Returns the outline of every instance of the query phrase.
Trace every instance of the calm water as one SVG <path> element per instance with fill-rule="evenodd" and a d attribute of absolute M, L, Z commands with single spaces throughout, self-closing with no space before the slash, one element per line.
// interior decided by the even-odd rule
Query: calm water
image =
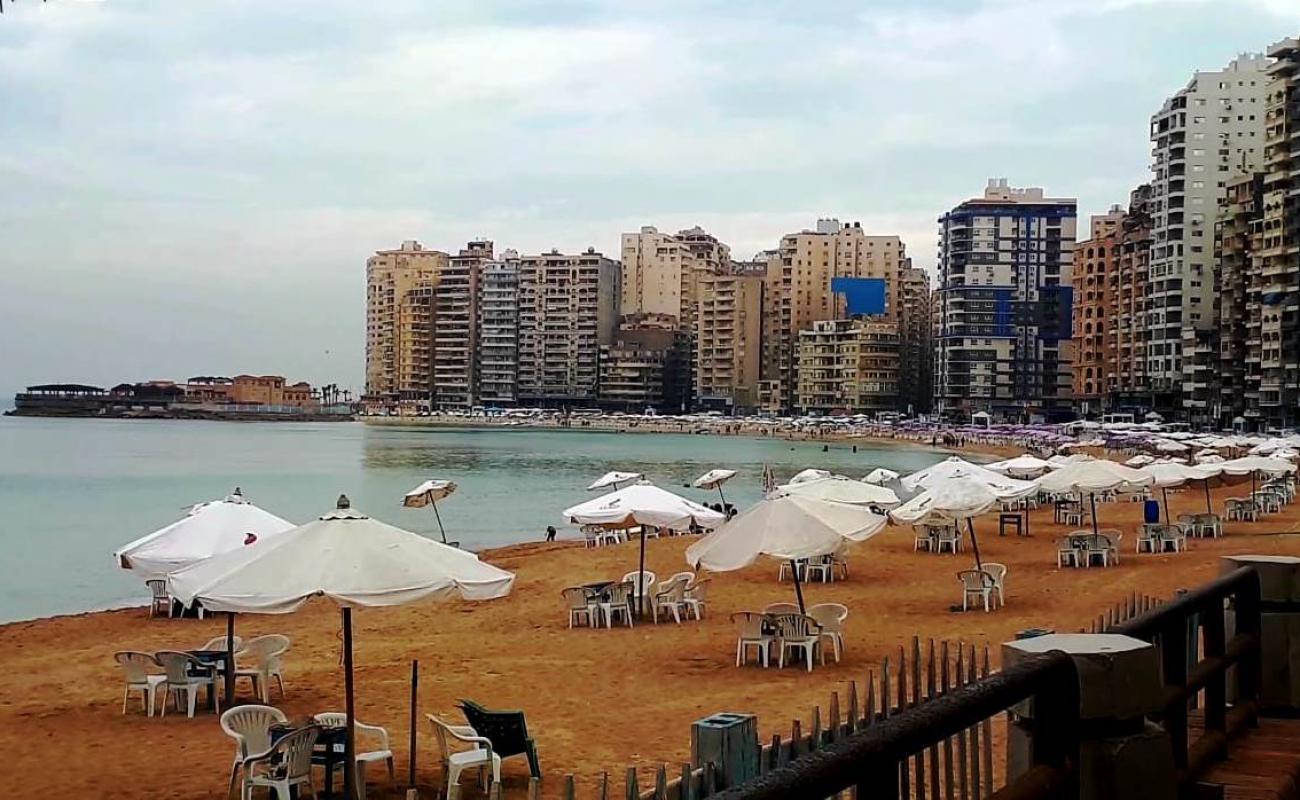
<path fill-rule="evenodd" d="M 144 588 L 112 562 L 115 547 L 175 520 L 190 504 L 223 496 L 238 485 L 252 501 L 293 522 L 304 522 L 332 508 L 339 492 L 346 492 L 358 509 L 406 529 L 438 536 L 432 512 L 400 507 L 401 495 L 426 477 L 452 478 L 461 489 L 438 506 L 450 537 L 473 549 L 542 538 L 547 524 L 555 524 L 563 536 L 577 534 L 558 515 L 563 508 L 592 497 L 583 488 L 602 473 L 615 468 L 643 472 L 661 486 L 710 503 L 718 494 L 681 486 L 713 467 L 736 468 L 741 473 L 724 487 L 728 500 L 742 507 L 758 499 L 762 464 L 770 463 L 781 481 L 806 467 L 826 468 L 859 477 L 878 465 L 905 472 L 926 466 L 941 457 L 929 451 L 834 445 L 824 454 L 820 443 L 694 435 L 656 435 L 517 429 L 446 430 L 339 423 L 303 424 L 22 419 L 0 417 L 0 545 L 6 554 L 0 590 L 0 622 L 142 601 Z"/>

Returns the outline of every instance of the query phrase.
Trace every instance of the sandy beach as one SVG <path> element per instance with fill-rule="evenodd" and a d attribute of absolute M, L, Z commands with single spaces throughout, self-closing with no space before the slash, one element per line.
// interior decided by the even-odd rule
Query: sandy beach
<path fill-rule="evenodd" d="M 1027 627 L 1079 630 L 1108 605 L 1138 591 L 1162 597 L 1216 575 L 1219 556 L 1236 553 L 1300 554 L 1300 514 L 1296 506 L 1252 524 L 1230 523 L 1222 540 L 1192 540 L 1185 554 L 1133 555 L 1133 535 L 1141 514 L 1140 503 L 1103 505 L 1101 525 L 1125 530 L 1121 565 L 1109 569 L 1057 570 L 1054 539 L 1063 531 L 1046 507 L 1032 514 L 1032 538 L 997 537 L 995 516 L 977 525 L 984 560 L 1008 564 L 1008 606 L 994 613 L 949 611 L 959 596 L 955 572 L 971 565 L 971 555 L 913 553 L 910 529 L 895 528 L 850 551 L 850 580 L 807 587 L 807 602 L 841 602 L 851 608 L 843 662 L 814 670 L 735 668 L 731 613 L 793 599 L 792 586 L 776 583 L 776 563 L 763 562 L 740 572 L 715 575 L 705 621 L 608 630 L 568 629 L 559 590 L 571 584 L 618 577 L 636 567 L 636 544 L 588 550 L 574 543 L 520 545 L 487 552 L 484 558 L 519 575 L 514 593 L 506 600 L 358 611 L 356 648 L 358 719 L 387 727 L 394 739 L 399 775 L 405 775 L 410 659 L 421 661 L 420 710 L 459 719 L 455 701 L 466 696 L 493 707 L 524 709 L 539 746 L 547 796 L 557 796 L 565 772 L 587 785 L 606 770 L 619 781 L 628 764 L 645 769 L 689 758 L 689 723 L 714 711 L 756 712 L 763 737 L 784 730 L 851 680 L 864 681 L 869 670 L 915 635 L 994 646 Z M 121 677 L 111 655 L 118 649 L 193 648 L 224 631 L 224 620 L 150 620 L 142 608 L 13 623 L 0 628 L 5 690 L 0 701 L 0 736 L 10 776 L 22 776 L 24 792 L 64 796 L 204 798 L 223 796 L 234 746 L 211 714 L 147 719 L 136 704 L 121 715 Z M 272 700 L 292 717 L 340 707 L 339 614 L 332 605 L 317 603 L 289 616 L 240 618 L 237 631 L 244 637 L 277 631 L 293 638 L 286 669 L 287 698 Z M 647 567 L 663 577 L 686 568 L 682 555 L 689 537 L 650 541 Z M 423 723 L 419 730 L 419 779 L 428 797 L 441 782 L 432 734 Z M 528 774 L 523 759 L 509 759 L 505 767 L 506 792 L 523 792 Z M 1174 513 L 1204 510 L 1199 489 L 1171 494 Z M 1250 491 L 1246 479 L 1213 489 L 1214 502 Z M 399 797 L 399 786 L 372 785 L 371 797 Z"/>

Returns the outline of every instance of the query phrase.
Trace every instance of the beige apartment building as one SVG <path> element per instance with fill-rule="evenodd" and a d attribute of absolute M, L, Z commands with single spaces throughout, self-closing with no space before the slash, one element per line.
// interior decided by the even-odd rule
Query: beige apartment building
<path fill-rule="evenodd" d="M 1112 340 L 1111 352 L 1114 360 L 1108 377 L 1107 392 L 1110 396 L 1108 407 L 1117 410 L 1136 410 L 1147 402 L 1149 387 L 1146 370 L 1146 346 L 1148 310 L 1148 288 L 1152 242 L 1151 185 L 1144 184 L 1131 191 L 1129 206 L 1116 237 L 1113 269 L 1106 279 L 1110 298 L 1108 333 Z"/>
<path fill-rule="evenodd" d="M 711 410 L 750 411 L 757 407 L 762 347 L 762 317 L 766 264 L 737 266 L 739 274 L 709 274 L 701 276 L 699 284 L 699 311 L 696 328 L 694 381 L 696 403 Z"/>
<path fill-rule="evenodd" d="M 434 291 L 433 380 L 435 408 L 443 410 L 467 410 L 476 404 L 478 396 L 478 361 L 477 357 L 479 285 L 483 265 L 493 258 L 493 242 L 484 240 L 470 242 L 454 256 L 450 256 Z"/>
<path fill-rule="evenodd" d="M 900 342 L 898 384 L 901 410 L 916 413 L 928 413 L 932 404 L 933 386 L 933 307 L 929 274 L 922 269 L 907 266 L 899 274 L 897 311 Z"/>
<path fill-rule="evenodd" d="M 643 226 L 638 233 L 626 233 L 621 236 L 622 276 L 620 307 L 623 314 L 663 314 L 677 319 L 682 329 L 689 330 L 694 326 L 700 276 L 725 272 L 730 260 L 730 248 L 697 226 L 674 234 L 662 233 L 652 226 Z"/>
<path fill-rule="evenodd" d="M 837 414 L 871 414 L 896 411 L 898 404 L 899 337 L 897 323 L 887 321 L 858 318 L 817 321 L 800 332 L 797 349 L 797 381 L 796 406 L 801 413 Z"/>
<path fill-rule="evenodd" d="M 779 249 L 779 268 L 768 272 L 767 291 L 770 295 L 764 322 L 764 339 L 769 345 L 763 378 L 760 385 L 760 404 L 765 410 L 778 411 L 792 407 L 796 385 L 796 351 L 799 334 L 815 322 L 844 318 L 846 309 L 844 299 L 830 291 L 833 278 L 875 278 L 883 280 L 885 305 L 882 320 L 897 321 L 897 290 L 899 272 L 909 264 L 903 242 L 898 236 L 867 236 L 859 223 L 842 224 L 836 219 L 819 219 L 814 229 L 783 236 Z"/>
<path fill-rule="evenodd" d="M 598 399 L 600 347 L 612 343 L 617 325 L 621 277 L 619 263 L 590 248 L 583 254 L 571 255 L 554 252 L 520 258 L 518 299 L 519 317 L 517 391 L 520 404 L 570 407 L 594 404 Z"/>
<path fill-rule="evenodd" d="M 1110 329 L 1115 323 L 1113 309 L 1115 300 L 1112 286 L 1119 253 L 1119 234 L 1125 214 L 1117 204 L 1106 215 L 1095 215 L 1090 220 L 1090 238 L 1076 243 L 1073 271 L 1072 337 L 1074 348 L 1072 390 L 1077 411 L 1085 415 L 1104 412 L 1112 381 L 1114 339 Z"/>
<path fill-rule="evenodd" d="M 519 291 L 520 261 L 516 250 L 506 249 L 499 260 L 484 262 L 479 282 L 478 317 L 478 332 L 476 344 L 479 402 L 486 406 L 508 406 L 517 403 L 518 338 L 519 334 Z"/>
<path fill-rule="evenodd" d="M 449 256 L 445 252 L 424 249 L 417 241 L 407 240 L 398 249 L 378 251 L 367 260 L 366 351 L 366 395 L 388 403 L 428 404 L 432 389 L 432 368 L 434 293 L 441 272 L 447 267 Z"/>
<path fill-rule="evenodd" d="M 650 409 L 665 413 L 679 413 L 684 412 L 687 335 L 679 329 L 679 319 L 665 314 L 636 314 L 623 317 L 612 342 L 601 346 L 599 398 L 601 407 L 637 413 Z"/>

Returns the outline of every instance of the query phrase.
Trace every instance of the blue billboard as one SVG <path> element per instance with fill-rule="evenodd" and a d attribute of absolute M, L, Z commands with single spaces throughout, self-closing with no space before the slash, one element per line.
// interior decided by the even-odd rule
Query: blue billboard
<path fill-rule="evenodd" d="M 886 294 L 884 280 L 877 278 L 860 278 L 834 277 L 831 282 L 831 292 L 845 296 L 847 306 L 847 312 L 849 316 L 864 315 L 881 315 L 885 313 Z"/>

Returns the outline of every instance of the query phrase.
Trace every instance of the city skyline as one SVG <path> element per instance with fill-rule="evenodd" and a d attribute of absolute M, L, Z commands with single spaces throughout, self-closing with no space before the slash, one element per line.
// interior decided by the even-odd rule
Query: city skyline
<path fill-rule="evenodd" d="M 429 17 L 414 3 L 390 3 L 380 12 L 345 6 L 236 4 L 211 9 L 173 4 L 74 3 L 16 4 L 0 19 L 0 50 L 6 54 L 0 101 L 15 112 L 0 120 L 7 242 L 0 258 L 0 369 L 9 389 L 43 381 L 254 370 L 361 386 L 363 304 L 358 299 L 357 259 L 410 237 L 447 251 L 478 235 L 526 253 L 595 249 L 617 258 L 619 235 L 649 224 L 670 232 L 700 224 L 744 260 L 826 215 L 861 223 L 871 235 L 899 235 L 916 265 L 934 273 L 935 219 L 993 175 L 1079 199 L 1080 218 L 1103 211 L 1149 177 L 1148 119 L 1197 69 L 1217 69 L 1242 51 L 1259 52 L 1296 28 L 1287 3 L 1226 4 L 1128 1 L 1096 3 L 877 4 L 831 7 L 812 19 L 790 4 L 769 4 L 736 21 L 717 8 L 626 8 L 597 4 L 449 6 Z M 958 78 L 972 74 L 986 78 L 984 91 Z M 1006 46 L 1006 31 L 1033 47 Z"/>

